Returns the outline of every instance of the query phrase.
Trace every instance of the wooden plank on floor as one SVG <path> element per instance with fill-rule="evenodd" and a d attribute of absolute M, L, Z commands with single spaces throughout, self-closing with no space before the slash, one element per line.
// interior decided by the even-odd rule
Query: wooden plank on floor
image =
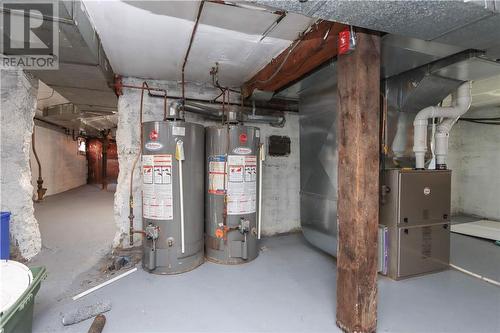
<path fill-rule="evenodd" d="M 338 236 L 337 273 L 337 325 L 346 332 L 372 332 L 376 331 L 377 288 L 376 284 L 377 272 L 377 248 L 379 201 L 379 122 L 380 106 L 379 102 L 380 90 L 380 34 L 356 27 L 357 41 L 356 49 L 352 53 L 339 56 L 337 66 L 339 124 L 338 205 Z"/>

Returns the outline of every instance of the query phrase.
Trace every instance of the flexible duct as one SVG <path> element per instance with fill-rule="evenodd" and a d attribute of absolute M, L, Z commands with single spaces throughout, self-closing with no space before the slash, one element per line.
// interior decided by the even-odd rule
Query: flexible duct
<path fill-rule="evenodd" d="M 440 107 L 432 106 L 422 109 L 416 116 L 414 122 L 414 143 L 413 150 L 415 154 L 416 162 L 415 169 L 424 169 L 425 163 L 425 156 L 427 149 L 427 133 L 428 119 L 435 118 L 445 118 L 438 126 L 435 137 L 436 147 L 436 162 L 438 169 L 446 169 L 446 160 L 448 148 L 448 139 L 450 130 L 459 117 L 463 115 L 469 108 L 471 104 L 471 82 L 466 82 L 459 87 L 456 93 L 452 95 L 452 106 L 448 107 Z"/>

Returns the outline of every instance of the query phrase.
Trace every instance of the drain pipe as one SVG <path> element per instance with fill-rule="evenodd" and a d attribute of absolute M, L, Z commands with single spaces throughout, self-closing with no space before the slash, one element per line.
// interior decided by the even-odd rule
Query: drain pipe
<path fill-rule="evenodd" d="M 460 86 L 452 97 L 452 106 L 448 107 L 443 107 L 431 106 L 421 110 L 416 116 L 413 123 L 414 127 L 414 143 L 413 150 L 415 154 L 416 162 L 415 169 L 425 169 L 425 156 L 427 149 L 427 135 L 428 119 L 435 118 L 445 118 L 438 126 L 435 137 L 436 141 L 436 151 L 437 169 L 446 169 L 446 159 L 448 147 L 448 139 L 450 130 L 459 117 L 463 115 L 469 108 L 471 104 L 471 82 L 466 82 Z"/>
<path fill-rule="evenodd" d="M 456 95 L 453 99 L 457 101 L 455 106 L 460 113 L 453 117 L 444 119 L 436 128 L 435 141 L 436 169 L 446 170 L 448 148 L 449 134 L 452 128 L 459 118 L 469 110 L 471 103 L 471 82 L 469 81 L 458 88 Z"/>

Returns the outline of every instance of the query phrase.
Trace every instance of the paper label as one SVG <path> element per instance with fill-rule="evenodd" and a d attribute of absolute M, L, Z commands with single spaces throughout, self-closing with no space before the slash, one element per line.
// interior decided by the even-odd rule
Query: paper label
<path fill-rule="evenodd" d="M 225 164 L 226 159 L 224 155 L 215 155 L 209 157 L 208 176 L 208 193 L 220 195 L 224 195 Z"/>
<path fill-rule="evenodd" d="M 173 220 L 173 201 L 172 178 L 172 155 L 168 154 L 160 155 L 142 155 L 143 175 L 143 218 L 159 220 Z"/>
<path fill-rule="evenodd" d="M 257 171 L 257 158 L 253 155 L 246 156 L 234 155 L 228 155 L 228 170 L 229 172 L 227 184 L 227 215 L 233 215 L 248 214 L 256 212 L 256 195 L 257 189 L 256 185 Z"/>
<path fill-rule="evenodd" d="M 173 126 L 172 129 L 172 135 L 177 136 L 185 136 L 185 127 L 181 127 Z"/>

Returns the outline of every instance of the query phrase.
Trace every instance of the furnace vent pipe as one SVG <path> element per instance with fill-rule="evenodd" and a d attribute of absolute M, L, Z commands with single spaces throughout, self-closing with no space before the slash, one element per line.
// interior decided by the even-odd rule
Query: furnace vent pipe
<path fill-rule="evenodd" d="M 180 110 L 200 115 L 205 118 L 213 120 L 221 120 L 225 113 L 220 109 L 209 106 L 205 104 L 193 102 L 186 101 L 184 105 L 181 105 L 181 102 L 175 101 L 170 104 L 170 109 L 178 107 L 180 109 L 176 111 L 180 113 Z M 267 123 L 272 126 L 281 127 L 285 124 L 285 117 L 280 115 L 256 115 L 240 112 L 238 116 L 238 121 L 246 123 Z"/>
<path fill-rule="evenodd" d="M 440 107 L 432 106 L 422 109 L 416 116 L 414 122 L 414 143 L 413 150 L 415 154 L 416 162 L 415 169 L 424 169 L 425 165 L 425 156 L 427 149 L 427 133 L 428 119 L 437 118 L 445 118 L 438 126 L 435 137 L 436 147 L 436 164 L 438 169 L 446 169 L 446 159 L 448 147 L 448 139 L 450 130 L 459 117 L 466 113 L 471 104 L 471 82 L 466 82 L 459 87 L 456 93 L 452 95 L 452 106 L 448 107 Z"/>

